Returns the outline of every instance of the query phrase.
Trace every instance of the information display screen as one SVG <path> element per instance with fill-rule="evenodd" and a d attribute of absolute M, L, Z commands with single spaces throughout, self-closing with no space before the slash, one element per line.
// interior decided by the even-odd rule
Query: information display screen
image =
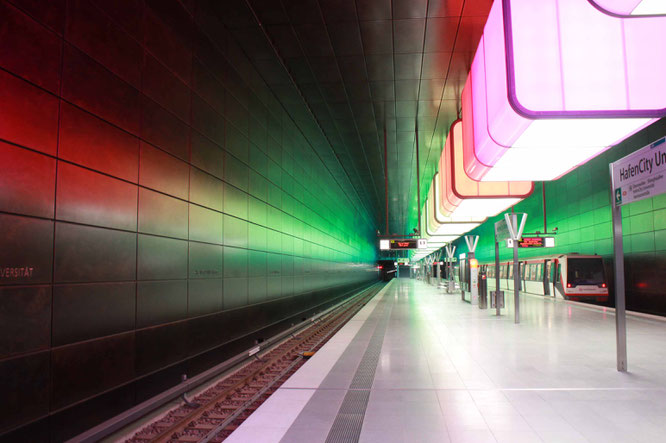
<path fill-rule="evenodd" d="M 399 250 L 418 249 L 418 239 L 401 239 L 399 240 L 390 240 L 390 250 Z"/>
<path fill-rule="evenodd" d="M 524 248 L 546 247 L 546 238 L 542 237 L 524 237 L 518 242 L 518 247 Z"/>

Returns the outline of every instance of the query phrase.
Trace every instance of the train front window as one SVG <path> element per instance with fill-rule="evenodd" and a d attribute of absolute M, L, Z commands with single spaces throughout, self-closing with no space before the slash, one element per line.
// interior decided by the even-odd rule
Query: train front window
<path fill-rule="evenodd" d="M 567 283 L 573 286 L 582 285 L 599 285 L 604 283 L 604 273 L 602 261 L 601 259 L 591 258 L 571 258 L 568 260 Z"/>

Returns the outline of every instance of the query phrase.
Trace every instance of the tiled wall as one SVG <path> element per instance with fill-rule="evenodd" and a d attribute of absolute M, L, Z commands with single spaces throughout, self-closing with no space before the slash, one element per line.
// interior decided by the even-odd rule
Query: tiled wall
<path fill-rule="evenodd" d="M 524 258 L 550 254 L 559 254 L 575 252 L 583 254 L 597 254 L 604 257 L 608 276 L 612 278 L 613 252 L 609 164 L 641 148 L 666 135 L 666 119 L 662 119 L 556 181 L 537 183 L 533 195 L 516 205 L 515 211 L 528 213 L 525 233 L 544 232 L 542 186 L 545 185 L 547 224 L 549 232 L 557 226 L 556 247 L 547 249 L 520 249 L 520 257 Z M 627 299 L 627 308 L 648 312 L 666 314 L 666 297 L 663 289 L 666 284 L 666 194 L 626 205 L 622 207 Z M 494 223 L 501 217 L 494 217 L 471 233 L 480 236 L 476 257 L 483 262 L 494 262 Z M 499 248 L 501 260 L 512 260 L 512 251 L 503 246 Z M 457 253 L 468 252 L 463 238 L 457 242 Z"/>
<path fill-rule="evenodd" d="M 0 399 L 0 434 L 31 422 L 10 440 L 61 440 L 178 382 L 183 372 L 191 376 L 252 344 L 254 340 L 336 300 L 342 294 L 376 279 L 373 226 L 341 190 L 308 141 L 272 95 L 220 23 L 192 2 L 142 0 L 0 0 Z"/>

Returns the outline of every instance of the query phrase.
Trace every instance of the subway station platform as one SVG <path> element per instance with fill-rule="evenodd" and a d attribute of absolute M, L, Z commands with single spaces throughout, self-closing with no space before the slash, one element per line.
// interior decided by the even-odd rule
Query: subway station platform
<path fill-rule="evenodd" d="M 521 324 L 514 324 L 512 309 L 503 309 L 501 317 L 460 300 L 460 293 L 448 294 L 419 280 L 401 279 L 393 280 L 225 441 L 230 442 L 496 442 L 654 442 L 666 440 L 666 321 L 631 316 L 627 317 L 629 373 L 616 371 L 615 326 L 613 313 L 581 305 L 521 295 Z"/>

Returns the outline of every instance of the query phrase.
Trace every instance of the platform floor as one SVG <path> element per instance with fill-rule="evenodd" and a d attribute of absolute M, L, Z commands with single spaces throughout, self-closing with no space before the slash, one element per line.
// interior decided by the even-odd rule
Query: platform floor
<path fill-rule="evenodd" d="M 555 302 L 529 296 L 521 297 L 522 323 L 514 325 L 512 309 L 503 310 L 501 318 L 462 301 L 459 294 L 447 294 L 418 280 L 400 279 L 391 282 L 225 441 L 230 442 L 441 442 L 666 442 L 666 322 L 628 317 L 628 373 L 616 372 L 615 327 L 613 314 L 563 302 Z"/>

